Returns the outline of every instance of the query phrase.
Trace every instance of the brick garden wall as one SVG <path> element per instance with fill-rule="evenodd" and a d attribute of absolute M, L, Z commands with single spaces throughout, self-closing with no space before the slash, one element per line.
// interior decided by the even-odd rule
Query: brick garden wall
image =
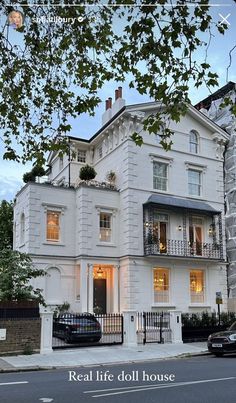
<path fill-rule="evenodd" d="M 0 355 L 9 354 L 7 353 L 15 354 L 22 353 L 39 352 L 40 348 L 40 340 L 41 322 L 40 318 L 19 319 L 10 319 L 0 320 L 0 329 L 6 329 L 6 340 L 0 340 Z"/>
<path fill-rule="evenodd" d="M 40 346 L 41 323 L 40 319 L 38 302 L 34 301 L 0 301 L 0 329 L 6 329 L 6 340 L 0 340 L 0 355 L 9 354 L 30 353 L 39 351 Z"/>

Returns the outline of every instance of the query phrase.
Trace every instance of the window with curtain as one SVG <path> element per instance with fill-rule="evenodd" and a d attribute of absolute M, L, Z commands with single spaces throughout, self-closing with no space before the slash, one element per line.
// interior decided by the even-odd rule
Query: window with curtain
<path fill-rule="evenodd" d="M 169 269 L 158 268 L 153 270 L 153 278 L 154 298 L 154 303 L 168 303 L 169 301 Z"/>
<path fill-rule="evenodd" d="M 204 301 L 204 291 L 205 287 L 204 280 L 204 271 L 202 270 L 192 270 L 190 273 L 190 297 L 191 303 L 203 303 Z"/>
<path fill-rule="evenodd" d="M 59 212 L 51 211 L 47 211 L 47 220 L 46 237 L 47 241 L 54 242 L 58 242 L 60 239 L 60 214 Z"/>

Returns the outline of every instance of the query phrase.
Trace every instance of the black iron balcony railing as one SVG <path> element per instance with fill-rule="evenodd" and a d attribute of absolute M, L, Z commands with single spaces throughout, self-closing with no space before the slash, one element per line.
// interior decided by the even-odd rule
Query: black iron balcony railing
<path fill-rule="evenodd" d="M 195 257 L 213 259 L 217 259 L 222 260 L 222 257 L 220 245 L 216 243 L 207 243 L 193 242 L 191 243 L 187 241 L 177 240 L 170 240 L 162 241 L 158 240 L 155 242 L 150 242 L 149 243 L 147 239 L 144 245 L 144 255 L 155 255 L 189 257 Z"/>

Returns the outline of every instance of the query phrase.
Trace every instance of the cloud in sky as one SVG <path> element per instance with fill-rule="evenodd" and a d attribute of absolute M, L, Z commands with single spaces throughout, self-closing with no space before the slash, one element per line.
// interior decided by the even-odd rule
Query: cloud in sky
<path fill-rule="evenodd" d="M 2 200 L 4 199 L 9 201 L 14 199 L 16 192 L 19 191 L 22 185 L 22 182 L 14 177 L 12 176 L 7 177 L 7 176 L 0 175 L 0 200 Z"/>

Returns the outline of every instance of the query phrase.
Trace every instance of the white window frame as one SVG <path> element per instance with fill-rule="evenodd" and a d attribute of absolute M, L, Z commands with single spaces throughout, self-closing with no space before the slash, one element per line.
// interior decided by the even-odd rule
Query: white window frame
<path fill-rule="evenodd" d="M 102 243 L 111 243 L 112 241 L 112 222 L 112 212 L 108 212 L 100 211 L 99 218 L 99 241 Z M 110 227 L 101 227 L 101 215 L 105 215 L 110 218 L 109 219 L 108 222 L 109 220 Z M 108 240 L 104 239 L 102 239 L 102 235 L 103 231 L 105 233 L 107 230 L 110 235 Z"/>
<path fill-rule="evenodd" d="M 77 152 L 77 162 L 82 163 L 86 163 L 87 151 L 82 149 L 78 149 Z"/>
<path fill-rule="evenodd" d="M 116 217 L 117 209 L 103 206 L 95 206 L 97 213 L 98 218 L 97 219 L 97 239 L 98 241 L 97 246 L 116 246 L 115 242 L 117 241 L 118 233 L 118 231 L 116 231 Z M 101 241 L 100 236 L 100 214 L 102 213 L 107 214 L 111 216 L 110 220 L 111 226 L 111 237 L 110 241 Z"/>
<path fill-rule="evenodd" d="M 201 197 L 202 195 L 202 171 L 197 169 L 191 168 L 189 168 L 188 171 L 188 193 L 190 196 L 194 196 Z M 190 172 L 194 172 L 198 173 L 199 177 L 199 183 L 190 183 Z M 191 193 L 190 190 L 190 185 L 198 187 L 199 193 Z"/>
<path fill-rule="evenodd" d="M 154 267 L 152 271 L 152 280 L 153 300 L 153 305 L 168 305 L 170 304 L 170 300 L 171 294 L 170 295 L 171 279 L 171 274 L 170 276 L 171 271 L 169 268 L 163 267 Z M 162 271 L 160 270 L 167 272 L 168 274 L 168 289 L 163 291 L 159 291 L 155 291 L 155 271 Z M 155 297 L 155 293 L 157 293 L 157 298 L 158 296 L 158 292 L 160 293 L 160 300 L 156 299 Z"/>
<path fill-rule="evenodd" d="M 160 161 L 154 161 L 153 164 L 153 189 L 156 190 L 163 192 L 167 192 L 168 191 L 168 187 L 169 171 L 169 167 L 168 163 Z M 155 168 L 155 164 L 159 164 L 165 166 L 166 172 L 166 176 L 155 176 L 154 172 Z M 163 180 L 165 184 L 165 188 L 160 188 L 155 185 L 155 181 L 156 179 L 160 179 L 162 184 L 162 182 Z"/>
<path fill-rule="evenodd" d="M 189 286 L 190 304 L 190 305 L 194 305 L 197 304 L 202 305 L 206 303 L 206 275 L 205 270 L 201 269 L 195 269 L 195 268 L 189 270 L 189 280 L 188 278 Z M 193 292 L 191 289 L 191 273 L 193 273 L 194 272 L 200 272 L 202 273 L 203 283 L 203 289 L 201 293 Z"/>
<path fill-rule="evenodd" d="M 199 135 L 197 131 L 195 130 L 191 130 L 189 134 L 189 152 L 193 154 L 199 154 Z M 195 136 L 196 141 L 193 141 L 192 135 L 193 136 Z"/>
<path fill-rule="evenodd" d="M 64 215 L 66 207 L 67 206 L 62 205 L 52 204 L 43 203 L 44 211 L 44 216 L 45 214 L 44 221 L 44 227 L 42 243 L 45 244 L 53 245 L 57 246 L 64 246 L 65 232 L 65 219 Z M 59 232 L 60 230 L 59 236 L 59 240 L 51 240 L 47 239 L 47 214 L 48 212 L 52 212 L 59 213 Z"/>
<path fill-rule="evenodd" d="M 150 159 L 151 157 L 152 167 L 152 189 L 155 191 L 161 192 L 165 193 L 169 191 L 170 183 L 170 168 L 172 164 L 173 158 L 165 157 L 164 156 L 151 153 L 149 155 Z M 167 167 L 166 186 L 166 190 L 162 190 L 154 187 L 154 163 L 156 163 L 165 164 Z"/>

